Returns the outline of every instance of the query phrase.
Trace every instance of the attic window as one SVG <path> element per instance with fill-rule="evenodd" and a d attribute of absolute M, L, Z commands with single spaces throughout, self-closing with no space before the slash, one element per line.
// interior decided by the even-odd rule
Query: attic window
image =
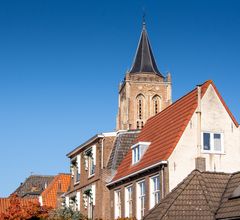
<path fill-rule="evenodd" d="M 214 153 L 223 153 L 223 133 L 204 132 L 203 132 L 202 134 L 202 138 L 203 152 Z"/>
<path fill-rule="evenodd" d="M 138 142 L 138 143 L 134 145 L 131 147 L 132 151 L 132 164 L 135 164 L 140 161 L 145 152 L 150 144 L 150 142 Z"/>

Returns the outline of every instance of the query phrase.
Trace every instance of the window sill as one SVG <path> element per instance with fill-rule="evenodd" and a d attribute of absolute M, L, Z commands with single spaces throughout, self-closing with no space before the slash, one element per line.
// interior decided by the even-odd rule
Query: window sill
<path fill-rule="evenodd" d="M 79 184 L 81 182 L 79 181 L 75 182 L 74 181 L 74 186 Z"/>
<path fill-rule="evenodd" d="M 89 179 L 93 178 L 95 175 L 95 173 L 90 175 L 89 174 L 88 179 Z"/>
<path fill-rule="evenodd" d="M 211 154 L 222 155 L 226 155 L 226 153 L 224 152 L 208 151 L 204 150 L 206 151 L 201 151 L 202 154 Z"/>

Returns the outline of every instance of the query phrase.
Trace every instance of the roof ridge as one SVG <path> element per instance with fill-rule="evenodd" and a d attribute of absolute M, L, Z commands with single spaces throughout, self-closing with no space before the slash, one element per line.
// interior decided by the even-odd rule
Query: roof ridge
<path fill-rule="evenodd" d="M 226 103 L 219 92 L 217 88 L 213 82 L 211 82 L 211 84 L 213 87 L 218 97 L 222 103 L 225 109 L 228 113 L 230 117 L 234 123 L 236 127 L 239 127 L 239 123 L 238 122 L 228 107 Z"/>
<path fill-rule="evenodd" d="M 58 173 L 58 175 L 71 175 L 71 173 Z"/>
<path fill-rule="evenodd" d="M 185 179 L 172 190 L 172 192 L 176 191 L 178 188 L 177 189 L 178 185 L 180 189 L 181 190 L 179 194 L 176 195 L 178 196 L 175 196 L 174 200 L 170 203 L 168 208 L 167 209 L 165 213 L 167 213 L 170 208 L 176 200 L 182 193 L 186 187 L 190 184 L 191 180 L 198 174 L 197 170 L 193 170 Z M 188 181 L 185 186 L 181 189 L 180 187 L 182 184 L 183 186 L 185 181 L 186 181 Z M 170 194 L 169 192 L 168 196 Z"/>
<path fill-rule="evenodd" d="M 209 206 L 210 207 L 208 207 L 213 214 L 215 214 L 215 211 L 213 211 L 213 206 L 212 202 L 207 196 L 209 193 L 209 191 L 207 187 L 205 186 L 207 185 L 205 180 L 202 175 L 204 173 L 199 173 L 197 176 L 199 182 L 199 186 L 200 185 L 203 192 L 204 198 L 205 198 L 207 203 Z M 204 186 L 201 182 L 201 180 L 203 181 L 205 185 Z M 206 189 L 207 193 L 206 195 L 205 191 Z M 202 179 L 199 179 L 200 178 Z"/>
<path fill-rule="evenodd" d="M 197 89 L 195 88 L 193 89 L 184 95 L 179 98 L 170 105 L 161 111 L 159 112 L 155 115 L 149 118 L 148 121 L 152 120 L 154 118 L 158 115 L 162 113 L 167 111 L 168 109 L 173 107 L 174 106 L 180 101 L 192 93 Z"/>
<path fill-rule="evenodd" d="M 179 98 L 170 105 L 161 111 L 159 112 L 155 115 L 149 118 L 148 121 L 152 120 L 154 118 L 158 115 L 164 113 L 162 112 L 166 112 L 168 109 L 173 107 L 174 106 L 183 99 L 185 98 L 196 90 L 197 92 L 197 88 L 195 88 L 191 90 L 184 95 Z M 198 86 L 204 87 L 202 86 L 206 85 L 208 86 L 213 83 L 213 81 L 212 80 L 208 80 L 203 83 Z M 205 91 L 203 95 L 202 93 L 202 98 L 203 96 L 204 95 L 206 91 Z"/>

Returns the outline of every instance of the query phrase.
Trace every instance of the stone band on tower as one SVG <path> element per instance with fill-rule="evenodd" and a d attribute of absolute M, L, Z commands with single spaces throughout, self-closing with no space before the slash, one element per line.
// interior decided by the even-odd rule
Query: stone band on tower
<path fill-rule="evenodd" d="M 118 109 L 117 124 L 116 129 L 118 130 L 141 129 L 144 125 L 147 119 L 156 114 L 168 106 L 172 103 L 171 90 L 171 77 L 169 72 L 165 78 L 158 69 L 150 44 L 147 33 L 145 22 L 143 22 L 142 30 L 139 42 L 134 60 L 132 67 L 130 71 L 126 73 L 124 80 L 119 87 L 119 104 Z"/>

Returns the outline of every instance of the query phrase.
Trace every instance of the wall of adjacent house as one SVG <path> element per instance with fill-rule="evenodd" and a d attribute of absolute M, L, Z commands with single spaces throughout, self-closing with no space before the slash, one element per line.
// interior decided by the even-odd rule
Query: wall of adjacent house
<path fill-rule="evenodd" d="M 163 187 L 168 187 L 167 184 L 162 185 L 163 182 L 168 182 L 168 176 L 166 173 L 168 169 L 167 167 L 163 166 L 158 166 L 150 170 L 149 170 L 140 174 L 136 176 L 131 177 L 120 182 L 116 183 L 116 185 L 110 186 L 110 204 L 111 214 L 109 219 L 115 219 L 115 213 L 117 205 L 115 200 L 115 192 L 120 190 L 121 206 L 121 218 L 127 217 L 125 207 L 126 209 L 126 188 L 130 186 L 132 186 L 132 215 L 133 217 L 137 217 L 137 209 L 140 210 L 137 207 L 137 202 L 138 198 L 137 193 L 137 186 L 139 182 L 145 181 L 145 202 L 144 209 L 145 209 L 144 213 L 146 214 L 149 210 L 151 205 L 150 204 L 151 194 L 152 196 L 151 189 L 151 179 L 154 177 L 159 176 L 160 184 L 160 199 L 164 198 L 168 190 Z"/>
<path fill-rule="evenodd" d="M 212 132 L 221 132 L 223 135 L 223 146 L 224 148 L 223 153 L 204 153 L 202 150 L 198 151 L 197 144 L 197 112 L 194 113 L 176 147 L 168 160 L 169 164 L 169 185 L 171 190 L 187 176 L 191 171 L 195 169 L 195 161 L 196 157 L 200 157 L 205 158 L 206 166 L 206 171 L 228 172 L 226 173 L 240 171 L 240 132 L 238 127 L 234 123 L 211 85 L 210 85 L 201 101 L 201 131 Z"/>
<path fill-rule="evenodd" d="M 106 167 L 113 145 L 114 139 L 115 141 L 115 136 L 110 136 L 98 139 L 82 149 L 81 149 L 72 157 L 74 158 L 80 155 L 81 159 L 81 169 L 80 180 L 78 183 L 74 183 L 74 178 L 71 179 L 71 186 L 70 193 L 69 197 L 77 194 L 77 192 L 80 192 L 80 212 L 87 216 L 88 214 L 88 209 L 84 203 L 84 198 L 83 198 L 85 190 L 91 189 L 93 185 L 95 188 L 95 192 L 94 201 L 95 199 L 93 214 L 93 219 L 109 219 L 110 213 L 110 207 L 109 203 L 110 199 L 110 192 L 106 186 L 106 181 L 108 173 L 106 173 Z M 86 162 L 85 153 L 89 148 L 96 146 L 96 161 L 95 174 L 89 177 L 89 166 L 87 169 L 85 165 Z M 101 153 L 103 148 L 103 154 Z M 103 155 L 103 160 L 101 159 Z M 103 169 L 101 168 L 103 164 Z"/>

